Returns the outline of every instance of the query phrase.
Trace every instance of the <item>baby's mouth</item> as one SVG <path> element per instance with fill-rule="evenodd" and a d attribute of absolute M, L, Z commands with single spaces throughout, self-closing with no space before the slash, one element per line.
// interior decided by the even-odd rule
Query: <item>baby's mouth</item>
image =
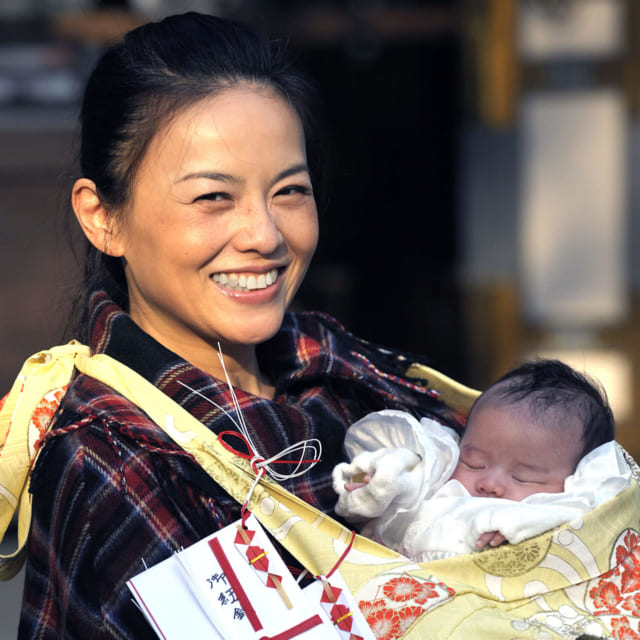
<path fill-rule="evenodd" d="M 218 284 L 226 288 L 237 291 L 251 291 L 260 289 L 264 289 L 273 284 L 277 279 L 279 269 L 275 268 L 263 274 L 225 273 L 217 273 L 213 274 L 212 279 Z"/>

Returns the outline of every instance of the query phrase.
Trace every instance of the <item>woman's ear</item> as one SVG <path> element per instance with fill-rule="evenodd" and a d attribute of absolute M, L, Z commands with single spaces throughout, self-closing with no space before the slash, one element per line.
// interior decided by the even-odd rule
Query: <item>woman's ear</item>
<path fill-rule="evenodd" d="M 113 215 L 109 213 L 99 197 L 96 185 L 91 179 L 82 178 L 75 181 L 72 191 L 71 202 L 75 215 L 85 235 L 92 245 L 105 254 L 115 257 L 122 257 L 124 249 L 119 239 Z"/>

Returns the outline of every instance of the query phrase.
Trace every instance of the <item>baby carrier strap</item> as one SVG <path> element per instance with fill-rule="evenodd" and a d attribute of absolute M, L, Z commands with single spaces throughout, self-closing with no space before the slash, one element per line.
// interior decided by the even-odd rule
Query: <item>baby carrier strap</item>
<path fill-rule="evenodd" d="M 467 386 L 449 377 L 437 370 L 421 363 L 411 363 L 404 374 L 407 378 L 416 380 L 421 386 L 427 389 L 429 394 L 438 399 L 449 408 L 466 418 L 473 404 L 481 392 Z"/>
<path fill-rule="evenodd" d="M 76 370 L 103 382 L 138 406 L 183 449 L 192 455 L 212 478 L 235 499 L 243 504 L 255 480 L 255 474 L 248 462 L 230 452 L 220 444 L 216 435 L 163 392 L 127 366 L 104 354 L 90 355 L 88 347 L 73 342 L 37 353 L 26 361 L 0 411 L 0 532 L 0 541 L 4 536 L 14 516 L 18 513 L 18 534 L 17 547 L 11 554 L 0 556 L 0 579 L 8 580 L 18 572 L 24 560 L 25 545 L 30 526 L 32 505 L 28 485 L 29 475 L 38 456 L 40 440 L 50 425 L 52 414 L 42 430 L 34 429 L 33 419 L 48 394 L 66 388 Z M 295 496 L 268 478 L 263 477 L 252 495 L 249 507 L 269 530 L 282 524 L 279 518 L 276 523 L 256 505 L 272 496 L 280 504 L 298 514 L 305 514 L 304 519 L 312 522 L 325 521 L 321 528 L 331 538 L 348 538 L 350 531 Z M 330 569 L 334 560 L 333 550 L 325 563 L 308 544 L 296 545 L 296 549 L 290 549 L 307 568 L 317 574 Z M 380 547 L 384 555 L 395 553 Z M 366 545 L 380 546 L 367 540 Z"/>
<path fill-rule="evenodd" d="M 38 453 L 40 440 L 47 428 L 65 389 L 72 377 L 76 358 L 80 354 L 88 355 L 88 347 L 72 341 L 72 343 L 37 353 L 26 360 L 9 393 L 5 396 L 0 414 L 0 540 L 2 540 L 16 512 L 18 513 L 17 530 L 17 549 L 8 555 L 0 556 L 0 579 L 8 580 L 18 572 L 24 560 L 24 549 L 30 526 L 31 516 L 31 495 L 28 490 L 28 478 Z"/>
<path fill-rule="evenodd" d="M 376 636 L 408 639 L 430 638 L 552 638 L 600 637 L 615 630 L 639 630 L 640 612 L 633 608 L 640 600 L 640 535 L 637 518 L 640 511 L 640 489 L 636 478 L 620 495 L 586 515 L 583 522 L 550 531 L 515 546 L 508 545 L 484 552 L 417 564 L 399 554 L 351 531 L 264 476 L 252 491 L 248 507 L 268 531 L 314 575 L 328 575 L 341 560 L 340 571 Z M 2 537 L 15 511 L 19 511 L 18 547 L 13 554 L 0 558 L 0 578 L 9 579 L 21 566 L 31 515 L 31 500 L 28 490 L 28 475 L 38 454 L 35 435 L 29 436 L 30 419 L 45 395 L 68 384 L 75 369 L 103 382 L 141 408 L 159 427 L 197 460 L 209 475 L 236 500 L 244 502 L 256 478 L 249 462 L 229 452 L 203 424 L 136 372 L 103 354 L 90 356 L 88 348 L 74 343 L 37 354 L 26 362 L 0 413 L 0 528 Z M 447 380 L 431 370 L 419 371 L 430 390 L 441 382 L 446 394 L 450 389 Z M 453 387 L 460 395 L 455 409 L 465 412 L 476 393 Z M 393 635 L 384 635 L 390 624 L 393 628 Z"/>

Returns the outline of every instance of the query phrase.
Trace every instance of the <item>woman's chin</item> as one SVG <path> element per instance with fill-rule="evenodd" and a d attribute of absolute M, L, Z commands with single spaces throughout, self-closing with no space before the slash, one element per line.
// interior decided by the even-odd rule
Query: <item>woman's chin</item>
<path fill-rule="evenodd" d="M 256 316 L 249 321 L 245 322 L 238 321 L 221 341 L 240 345 L 255 346 L 268 340 L 274 336 L 280 328 L 283 318 L 283 314 L 276 317 L 261 317 L 258 313 Z"/>

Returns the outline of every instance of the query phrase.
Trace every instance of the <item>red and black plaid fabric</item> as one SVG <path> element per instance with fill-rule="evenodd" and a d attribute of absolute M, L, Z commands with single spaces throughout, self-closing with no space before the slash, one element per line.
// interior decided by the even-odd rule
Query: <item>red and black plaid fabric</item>
<path fill-rule="evenodd" d="M 152 638 L 156 637 L 131 600 L 125 581 L 136 573 L 238 518 L 240 506 L 204 472 L 198 464 L 156 427 L 144 412 L 103 384 L 85 375 L 78 375 L 68 389 L 32 476 L 33 509 L 19 637 L 28 640 L 51 638 Z M 347 426 L 367 413 L 387 408 L 403 409 L 419 416 L 430 415 L 454 427 L 461 427 L 460 419 L 422 389 L 402 378 L 407 356 L 377 348 L 349 334 L 333 319 L 320 313 L 289 313 L 278 335 L 258 348 L 260 364 L 276 386 L 275 399 L 267 400 L 234 389 L 254 443 L 265 458 L 300 440 L 317 437 L 323 444 L 323 460 L 304 476 L 286 483 L 288 489 L 323 511 L 331 514 L 336 498 L 331 487 L 331 470 L 341 459 L 341 445 Z M 230 419 L 207 398 L 234 414 L 227 384 L 195 368 L 145 334 L 104 294 L 95 294 L 92 303 L 92 350 L 110 355 L 137 371 L 216 433 L 234 428 Z"/>

